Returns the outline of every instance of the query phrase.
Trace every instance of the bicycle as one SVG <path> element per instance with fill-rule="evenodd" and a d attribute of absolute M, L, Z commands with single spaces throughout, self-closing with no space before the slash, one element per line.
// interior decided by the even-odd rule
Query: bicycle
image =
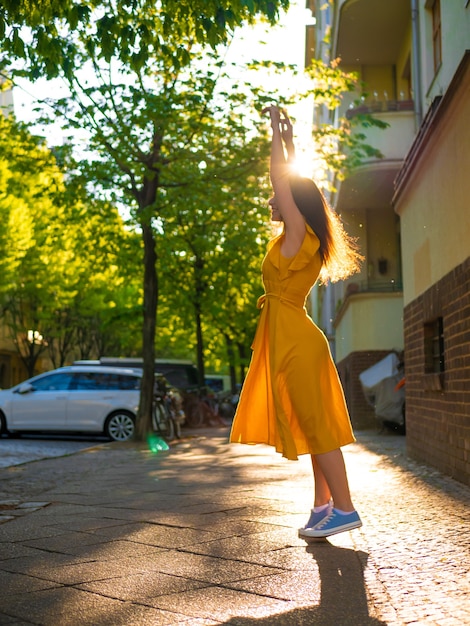
<path fill-rule="evenodd" d="M 175 438 L 176 432 L 175 423 L 172 416 L 165 403 L 165 397 L 159 394 L 155 394 L 154 399 L 152 417 L 152 422 L 153 430 L 161 436 L 167 441 L 171 441 Z"/>
<path fill-rule="evenodd" d="M 191 428 L 199 428 L 205 425 L 215 425 L 226 426 L 219 414 L 218 404 L 214 398 L 209 396 L 206 389 L 197 389 L 187 390 L 183 397 L 183 408 L 186 419 L 186 425 Z"/>

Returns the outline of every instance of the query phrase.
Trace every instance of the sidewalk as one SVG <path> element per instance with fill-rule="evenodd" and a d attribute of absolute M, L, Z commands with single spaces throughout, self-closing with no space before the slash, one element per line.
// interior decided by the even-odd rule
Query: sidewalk
<path fill-rule="evenodd" d="M 305 523 L 311 503 L 311 473 L 308 456 L 288 463 L 266 446 L 228 445 L 225 428 L 186 432 L 189 436 L 158 455 L 129 444 L 107 444 L 68 456 L 0 470 L 0 543 L 0 625 L 96 626 L 187 625 L 287 626 L 292 625 L 357 626 L 417 624 L 455 626 L 470 624 L 470 489 L 406 458 L 404 437 L 368 432 L 356 433 L 359 442 L 344 449 L 354 501 L 363 519 L 364 527 L 308 545 L 297 537 L 297 528 Z"/>

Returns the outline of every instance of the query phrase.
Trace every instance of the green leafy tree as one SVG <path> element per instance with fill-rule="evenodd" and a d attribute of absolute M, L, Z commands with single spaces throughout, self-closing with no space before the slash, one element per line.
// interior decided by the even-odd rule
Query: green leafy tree
<path fill-rule="evenodd" d="M 44 338 L 48 330 L 48 322 L 44 304 L 47 300 L 56 275 L 57 265 L 53 263 L 44 273 L 44 266 L 49 264 L 51 249 L 51 234 L 42 218 L 55 212 L 54 197 L 61 183 L 59 174 L 52 155 L 38 139 L 30 135 L 24 125 L 15 123 L 13 119 L 0 115 L 0 208 L 2 227 L 0 234 L 0 292 L 3 316 L 9 330 L 12 341 L 16 345 L 30 375 L 32 375 L 38 358 L 48 348 Z"/>
<path fill-rule="evenodd" d="M 124 65 L 139 70 L 160 55 L 166 56 L 171 47 L 177 67 L 188 64 L 187 46 L 194 43 L 214 47 L 226 43 L 234 29 L 244 23 L 252 23 L 261 16 L 273 24 L 281 8 L 288 9 L 289 0 L 159 0 L 113 0 L 109 3 L 102 0 L 90 0 L 86 3 L 80 0 L 0 0 L 0 39 L 4 40 L 3 47 L 10 56 L 33 60 L 29 70 L 32 78 L 44 75 L 50 78 L 65 72 L 71 74 L 80 67 L 76 62 L 82 53 L 84 42 L 91 56 L 117 60 Z M 33 37 L 32 42 L 21 30 L 24 25 L 31 29 Z"/>
<path fill-rule="evenodd" d="M 171 211 L 165 218 L 164 225 L 165 231 L 161 246 L 161 275 L 166 287 L 166 298 L 172 301 L 174 309 L 187 319 L 196 336 L 196 351 L 200 385 L 204 384 L 205 353 L 204 328 L 216 327 L 223 328 L 223 334 L 231 332 L 224 324 L 225 313 L 239 302 L 242 309 L 250 311 L 249 316 L 254 317 L 256 298 L 243 299 L 254 276 L 246 271 L 246 264 L 255 259 L 257 279 L 259 276 L 259 267 L 267 239 L 266 210 L 260 211 L 259 194 L 264 195 L 264 206 L 270 189 L 267 172 L 268 142 L 246 141 L 245 130 L 242 124 L 233 125 L 233 118 L 230 127 L 211 128 L 208 137 L 204 132 L 200 138 L 206 154 L 202 167 L 195 164 L 194 182 L 189 196 L 176 192 L 172 194 Z M 239 315 L 234 321 L 237 335 L 245 338 L 246 315 Z M 171 280 L 178 275 L 178 287 L 171 290 Z M 228 135 L 231 139 L 228 145 L 223 138 Z M 221 167 L 221 161 L 232 164 Z"/>
<path fill-rule="evenodd" d="M 0 116 L 0 299 L 4 321 L 30 376 L 34 373 L 38 358 L 46 352 L 57 367 L 75 356 L 78 334 L 86 333 L 88 319 L 101 320 L 95 329 L 94 341 L 107 337 L 126 337 L 125 333 L 116 334 L 111 326 L 130 309 L 135 313 L 140 295 L 139 284 L 129 279 L 136 273 L 135 253 L 140 249 L 135 236 L 125 230 L 119 214 L 110 203 L 93 199 L 59 169 L 54 155 L 44 146 L 42 141 L 30 134 L 24 124 L 17 123 L 13 118 Z M 129 333 L 133 325 L 127 324 Z M 126 289 L 119 288 L 125 282 Z"/>
<path fill-rule="evenodd" d="M 139 278 L 141 249 L 140 240 L 136 234 L 126 229 L 116 209 L 108 202 L 88 197 L 87 202 L 76 206 L 77 188 L 75 184 L 67 195 L 73 194 L 75 201 L 74 217 L 61 221 L 66 226 L 64 235 L 72 242 L 75 262 L 71 266 L 70 282 L 73 287 L 73 298 L 62 303 L 60 294 L 55 308 L 52 313 L 52 333 L 49 340 L 50 355 L 56 367 L 74 358 L 88 359 L 98 357 L 102 354 L 123 354 L 135 355 L 140 345 L 141 307 L 141 286 Z"/>

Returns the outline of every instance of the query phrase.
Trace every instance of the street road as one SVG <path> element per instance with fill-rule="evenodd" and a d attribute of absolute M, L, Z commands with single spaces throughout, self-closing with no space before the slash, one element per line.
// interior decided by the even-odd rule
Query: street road
<path fill-rule="evenodd" d="M 12 439 L 4 437 L 0 437 L 0 468 L 4 468 L 43 459 L 68 455 L 83 449 L 93 447 L 101 444 L 107 440 L 103 438 L 79 437 L 39 436 L 41 435 L 27 436 L 25 435 L 20 438 Z"/>

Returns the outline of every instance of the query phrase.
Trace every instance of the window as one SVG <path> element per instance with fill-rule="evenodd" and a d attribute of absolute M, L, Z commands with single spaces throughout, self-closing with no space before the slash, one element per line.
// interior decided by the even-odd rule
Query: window
<path fill-rule="evenodd" d="M 140 389 L 140 377 L 121 374 L 115 374 L 96 372 L 80 372 L 73 375 L 73 389 L 78 390 L 95 390 L 99 391 L 114 390 L 136 390 Z"/>
<path fill-rule="evenodd" d="M 439 317 L 432 321 L 424 324 L 424 337 L 425 359 L 424 366 L 426 374 L 439 374 L 445 372 L 444 349 L 443 317 Z"/>
<path fill-rule="evenodd" d="M 433 51 L 434 69 L 434 73 L 436 74 L 441 64 L 442 60 L 441 31 L 441 21 L 440 0 L 434 0 L 431 10 L 432 14 L 432 31 Z"/>
<path fill-rule="evenodd" d="M 68 390 L 70 385 L 71 379 L 71 375 L 68 373 L 55 373 L 40 378 L 36 380 L 32 381 L 32 386 L 35 391 L 47 391 Z"/>
<path fill-rule="evenodd" d="M 139 390 L 141 383 L 141 378 L 136 376 L 118 375 L 118 388 L 122 390 Z"/>
<path fill-rule="evenodd" d="M 75 373 L 73 377 L 73 389 L 82 391 L 87 390 L 96 390 L 100 388 L 97 380 L 98 376 L 94 373 L 86 372 L 82 372 L 78 373 Z"/>

